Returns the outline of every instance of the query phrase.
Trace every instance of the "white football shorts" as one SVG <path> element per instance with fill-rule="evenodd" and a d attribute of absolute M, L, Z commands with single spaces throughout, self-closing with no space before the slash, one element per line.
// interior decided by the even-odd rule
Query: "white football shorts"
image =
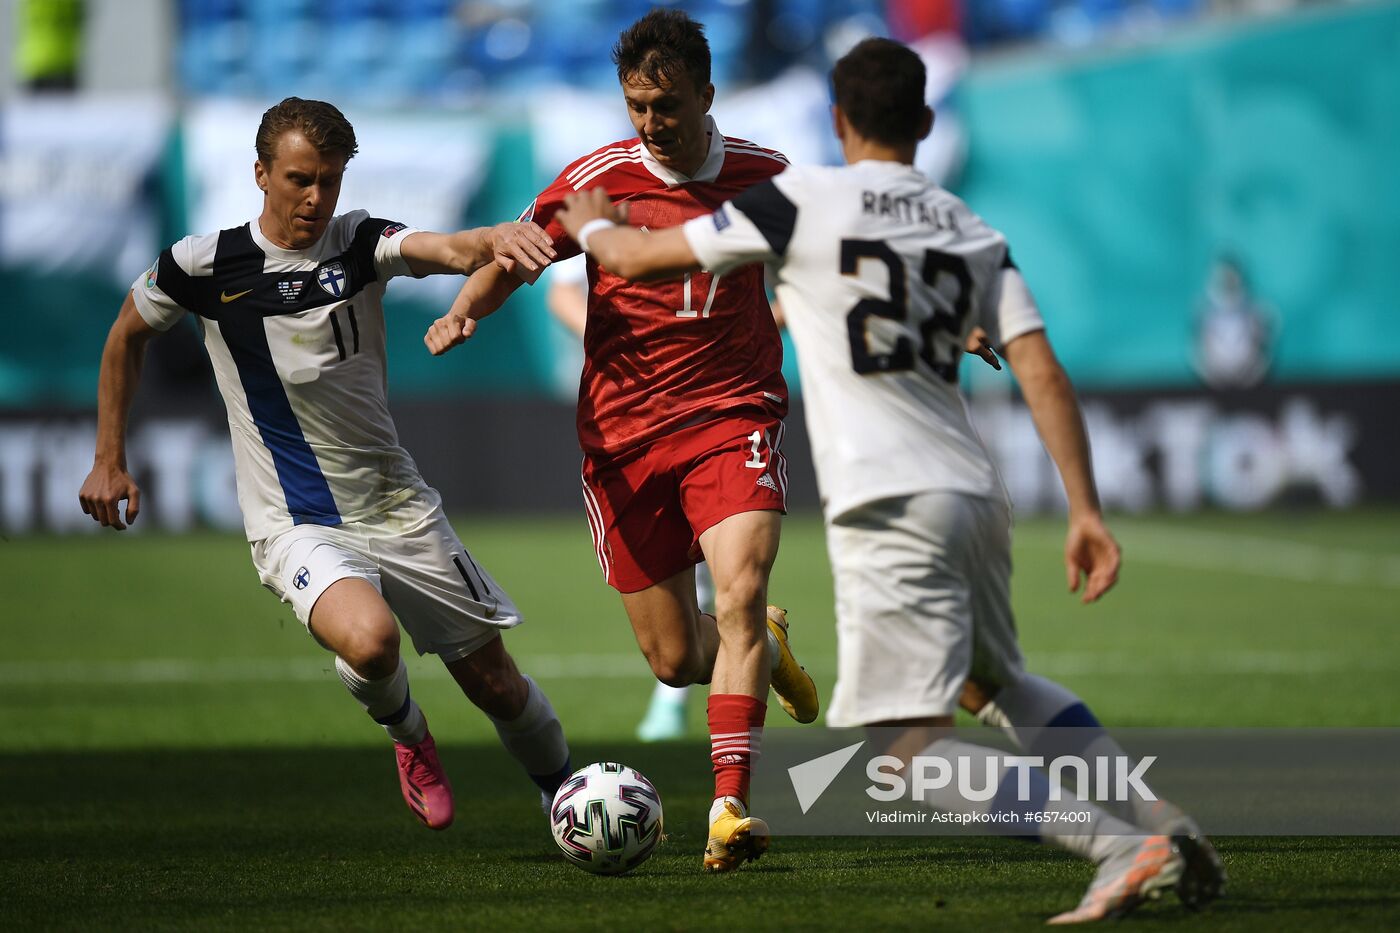
<path fill-rule="evenodd" d="M 957 493 L 928 492 L 878 501 L 850 511 L 828 527 L 828 547 L 835 580 L 838 636 L 838 678 L 826 718 L 830 726 L 844 727 L 952 714 L 957 710 L 964 681 L 971 675 L 994 686 L 1016 682 L 1024 671 L 1010 603 L 1010 514 L 1005 502 Z"/>
<path fill-rule="evenodd" d="M 303 525 L 251 544 L 253 560 L 263 585 L 293 607 L 298 619 L 309 628 L 310 613 L 320 595 L 337 580 L 352 577 L 364 579 L 378 590 L 409 635 L 418 654 L 435 653 L 445 662 L 460 660 L 491 641 L 501 631 L 522 622 L 517 607 L 503 589 L 464 548 L 443 513 L 439 493 L 427 487 L 418 494 L 371 518 L 335 526 Z"/>

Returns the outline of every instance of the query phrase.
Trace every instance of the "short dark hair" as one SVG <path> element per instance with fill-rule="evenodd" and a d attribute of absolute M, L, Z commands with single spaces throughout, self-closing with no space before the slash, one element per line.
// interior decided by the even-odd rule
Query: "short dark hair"
<path fill-rule="evenodd" d="M 638 75 L 654 86 L 672 82 L 682 73 L 690 77 L 697 91 L 702 90 L 711 82 L 711 52 L 702 26 L 683 11 L 657 8 L 650 11 L 622 33 L 613 49 L 612 55 L 620 83 Z"/>
<path fill-rule="evenodd" d="M 288 131 L 299 131 L 318 152 L 342 154 L 347 162 L 359 151 L 353 127 L 340 110 L 333 105 L 323 101 L 289 97 L 265 111 L 257 131 L 255 143 L 258 158 L 266 166 L 272 163 L 278 141 Z"/>
<path fill-rule="evenodd" d="M 867 38 L 859 43 L 836 63 L 832 71 L 833 97 L 853 129 L 862 136 L 889 145 L 900 145 L 919 140 L 925 102 L 926 68 L 917 53 L 901 43 L 882 38 Z"/>

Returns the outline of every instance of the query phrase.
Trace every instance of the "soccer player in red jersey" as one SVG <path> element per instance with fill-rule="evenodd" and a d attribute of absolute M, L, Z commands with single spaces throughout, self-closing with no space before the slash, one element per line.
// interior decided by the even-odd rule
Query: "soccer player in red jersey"
<path fill-rule="evenodd" d="M 672 685 L 708 682 L 715 793 L 703 866 L 710 871 L 728 871 L 767 850 L 768 826 L 747 813 L 748 774 L 764 718 L 770 682 L 787 712 L 802 723 L 816 719 L 816 688 L 788 649 L 785 613 L 767 605 L 767 579 L 777 552 L 788 476 L 780 446 L 789 395 L 781 373 L 781 340 L 767 301 L 761 265 L 751 265 L 720 276 L 697 274 L 667 283 L 632 283 L 590 262 L 585 354 L 577 423 L 584 458 L 583 492 L 599 563 L 609 584 L 619 591 L 638 642 L 658 679 Z M 711 212 L 727 200 L 787 168 L 780 153 L 723 135 L 707 113 L 713 99 L 709 49 L 700 25 L 678 10 L 653 10 L 624 32 L 612 52 L 636 137 L 606 146 L 571 163 L 524 213 L 552 237 L 560 260 L 580 251 L 553 216 L 573 192 L 601 186 L 628 211 L 631 224 L 664 228 Z M 435 356 L 459 344 L 522 283 L 524 272 L 472 275 L 449 313 L 432 325 L 424 340 Z M 716 584 L 716 615 L 701 615 L 694 592 L 694 564 L 704 555 Z"/>

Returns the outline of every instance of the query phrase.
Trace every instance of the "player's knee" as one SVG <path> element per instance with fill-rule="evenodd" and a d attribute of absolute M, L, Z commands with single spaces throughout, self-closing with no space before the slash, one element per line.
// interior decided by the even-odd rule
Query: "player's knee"
<path fill-rule="evenodd" d="M 657 680 L 670 687 L 682 687 L 694 684 L 700 673 L 700 666 L 697 659 L 691 658 L 688 654 L 674 651 L 647 652 L 647 659 Z"/>
<path fill-rule="evenodd" d="M 337 652 L 344 661 L 360 675 L 369 679 L 377 679 L 392 675 L 397 668 L 399 660 L 400 637 L 398 629 L 392 617 L 371 616 L 360 620 L 350 628 Z"/>
<path fill-rule="evenodd" d="M 697 673 L 692 669 L 685 669 L 677 667 L 665 667 L 660 669 L 654 668 L 653 670 L 656 677 L 659 682 L 673 688 L 681 688 L 690 686 L 696 682 Z"/>

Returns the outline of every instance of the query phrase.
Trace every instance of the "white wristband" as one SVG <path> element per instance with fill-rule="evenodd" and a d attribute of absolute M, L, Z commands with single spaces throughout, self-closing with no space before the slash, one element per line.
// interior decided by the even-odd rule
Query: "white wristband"
<path fill-rule="evenodd" d="M 602 229 L 608 229 L 618 226 L 614 222 L 605 218 L 596 218 L 583 225 L 575 239 L 583 252 L 588 253 L 588 240 L 592 234 Z"/>

